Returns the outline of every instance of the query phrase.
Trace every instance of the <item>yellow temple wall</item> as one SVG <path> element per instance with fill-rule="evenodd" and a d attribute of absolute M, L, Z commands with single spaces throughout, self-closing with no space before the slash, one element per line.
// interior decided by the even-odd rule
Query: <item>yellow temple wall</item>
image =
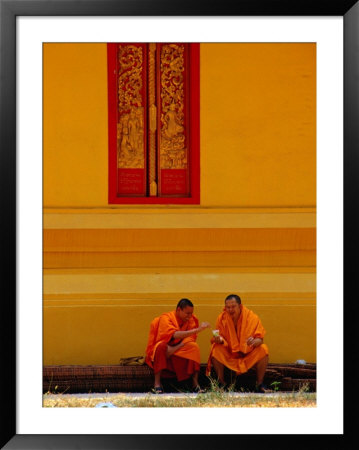
<path fill-rule="evenodd" d="M 297 359 L 316 361 L 316 162 L 315 105 L 315 44 L 200 44 L 200 185 L 201 205 L 108 205 L 107 44 L 44 44 L 44 150 L 43 154 L 44 256 L 44 364 L 117 364 L 122 357 L 144 355 L 150 321 L 158 314 L 173 309 L 180 298 L 187 297 L 195 303 L 195 315 L 214 324 L 228 293 L 240 294 L 244 304 L 259 314 L 267 331 L 265 340 L 269 347 L 271 362 L 293 362 Z M 203 363 L 208 357 L 210 332 L 206 330 L 198 336 Z"/>

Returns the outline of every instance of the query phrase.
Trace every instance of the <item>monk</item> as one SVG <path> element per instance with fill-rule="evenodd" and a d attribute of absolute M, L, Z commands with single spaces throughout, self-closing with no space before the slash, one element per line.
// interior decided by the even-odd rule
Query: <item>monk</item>
<path fill-rule="evenodd" d="M 199 393 L 203 392 L 198 383 L 198 377 L 200 366 L 200 352 L 198 344 L 196 342 L 197 334 L 211 326 L 206 322 L 199 324 L 198 318 L 193 314 L 194 305 L 190 300 L 184 298 L 179 301 L 175 310 L 167 313 L 162 314 L 151 322 L 150 330 L 146 352 L 146 357 L 145 362 L 154 369 L 154 374 L 155 378 L 152 392 L 158 394 L 163 394 L 163 389 L 161 383 L 161 377 L 165 378 L 176 377 L 179 382 L 189 378 L 192 378 L 193 391 Z"/>
<path fill-rule="evenodd" d="M 229 294 L 225 300 L 225 307 L 222 313 L 217 317 L 216 327 L 219 331 L 218 335 L 213 337 L 211 340 L 212 345 L 209 356 L 206 374 L 210 375 L 212 364 L 214 368 L 221 386 L 225 387 L 224 366 L 233 371 L 238 375 L 247 372 L 251 367 L 255 366 L 257 375 L 256 392 L 264 393 L 270 392 L 263 383 L 264 377 L 268 362 L 268 348 L 263 342 L 265 331 L 258 316 L 253 312 L 241 304 L 241 300 L 239 296 L 235 294 Z"/>

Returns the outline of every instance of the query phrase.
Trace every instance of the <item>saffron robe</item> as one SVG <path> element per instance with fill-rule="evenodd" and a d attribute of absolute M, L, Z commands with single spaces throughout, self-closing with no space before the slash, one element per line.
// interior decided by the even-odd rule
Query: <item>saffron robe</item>
<path fill-rule="evenodd" d="M 255 348 L 246 344 L 249 337 L 259 338 L 263 339 L 265 334 L 265 330 L 259 318 L 255 313 L 244 306 L 240 304 L 241 312 L 237 324 L 237 329 L 235 328 L 234 323 L 230 315 L 224 310 L 218 317 L 216 323 L 216 328 L 224 341 L 222 344 L 216 344 L 213 337 L 211 340 L 212 344 L 207 366 L 206 374 L 210 376 L 211 368 L 211 358 L 213 357 L 228 368 L 237 374 L 241 374 L 246 372 L 260 360 L 269 353 L 267 345 L 262 344 Z"/>
<path fill-rule="evenodd" d="M 173 334 L 177 331 L 186 331 L 199 327 L 199 322 L 196 316 L 192 315 L 191 319 L 186 322 L 181 323 L 177 318 L 175 310 L 155 318 L 151 323 L 148 341 L 146 351 L 146 357 L 145 362 L 151 367 L 155 369 L 155 364 L 156 350 L 160 348 L 163 349 L 163 344 L 175 346 L 181 341 L 185 344 L 175 352 L 168 360 L 167 369 L 175 372 L 179 381 L 190 376 L 195 370 L 199 370 L 200 366 L 200 352 L 198 344 L 196 342 L 197 334 L 192 335 L 183 339 L 174 339 Z M 186 365 L 187 377 L 173 369 L 177 367 L 176 360 L 177 356 L 186 360 L 190 360 L 191 363 Z"/>

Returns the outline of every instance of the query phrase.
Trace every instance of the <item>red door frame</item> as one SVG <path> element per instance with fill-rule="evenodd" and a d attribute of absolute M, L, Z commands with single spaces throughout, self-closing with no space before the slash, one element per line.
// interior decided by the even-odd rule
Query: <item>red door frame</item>
<path fill-rule="evenodd" d="M 108 145 L 109 149 L 108 156 L 108 200 L 109 204 L 200 204 L 200 72 L 200 43 L 190 43 L 189 60 L 189 133 L 188 137 L 190 146 L 189 174 L 190 190 L 190 195 L 187 197 L 132 197 L 119 196 L 117 192 L 117 121 L 118 117 L 117 106 L 117 43 L 107 43 L 107 49 L 108 71 Z"/>

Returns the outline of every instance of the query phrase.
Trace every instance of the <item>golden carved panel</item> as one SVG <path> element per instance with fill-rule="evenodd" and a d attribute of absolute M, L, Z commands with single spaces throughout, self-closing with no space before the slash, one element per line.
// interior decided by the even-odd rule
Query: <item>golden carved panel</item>
<path fill-rule="evenodd" d="M 160 167 L 168 169 L 183 169 L 187 168 L 187 154 L 185 134 L 185 94 L 184 89 L 185 61 L 184 54 L 185 48 L 183 44 L 167 44 L 162 46 L 160 58 L 161 82 L 161 115 L 160 119 L 161 123 L 160 140 Z"/>
<path fill-rule="evenodd" d="M 144 168 L 145 164 L 144 119 L 143 92 L 143 50 L 142 46 L 128 45 L 119 45 L 118 54 L 118 115 L 117 132 L 118 168 Z"/>

